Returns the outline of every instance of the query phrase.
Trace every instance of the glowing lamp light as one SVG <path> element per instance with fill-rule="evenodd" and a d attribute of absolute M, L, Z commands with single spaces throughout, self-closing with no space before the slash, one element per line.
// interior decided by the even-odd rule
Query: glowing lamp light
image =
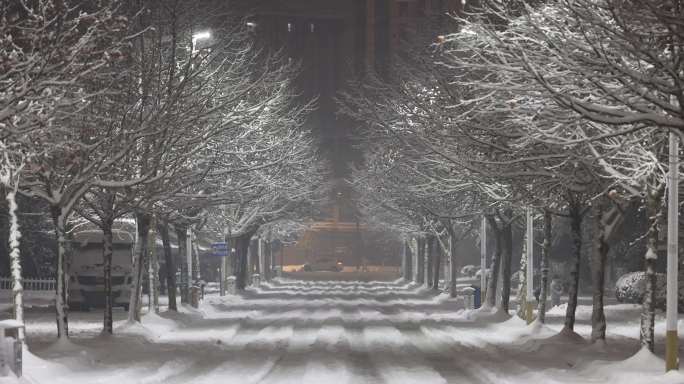
<path fill-rule="evenodd" d="M 201 40 L 210 38 L 211 37 L 211 33 L 207 31 L 203 32 L 201 32 L 197 33 L 192 36 L 193 41 Z"/>

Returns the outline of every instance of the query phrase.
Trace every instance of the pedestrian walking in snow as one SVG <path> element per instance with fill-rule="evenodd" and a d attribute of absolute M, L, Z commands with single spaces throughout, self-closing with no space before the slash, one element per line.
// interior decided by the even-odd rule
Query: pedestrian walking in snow
<path fill-rule="evenodd" d="M 560 297 L 562 293 L 563 289 L 563 286 L 557 275 L 554 275 L 551 282 L 550 286 L 552 306 L 556 306 L 560 305 Z"/>

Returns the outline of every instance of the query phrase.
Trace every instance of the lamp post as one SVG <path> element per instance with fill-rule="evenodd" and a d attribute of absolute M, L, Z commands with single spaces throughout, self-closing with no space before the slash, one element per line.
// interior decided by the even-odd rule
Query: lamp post
<path fill-rule="evenodd" d="M 211 38 L 211 33 L 208 31 L 203 31 L 192 35 L 192 42 L 191 49 L 193 56 L 197 52 L 196 47 L 198 41 L 201 40 L 205 40 Z"/>
<path fill-rule="evenodd" d="M 678 337 L 677 324 L 678 302 L 678 214 L 679 207 L 678 197 L 679 168 L 679 139 L 676 133 L 670 131 L 669 136 L 669 167 L 668 200 L 668 213 L 667 218 L 668 222 L 667 233 L 667 255 L 666 318 L 666 370 L 677 370 L 679 366 L 678 351 Z"/>
<path fill-rule="evenodd" d="M 192 226 L 188 226 L 186 236 L 186 253 L 187 275 L 186 279 L 187 283 L 187 288 L 191 296 L 189 301 L 192 303 L 192 288 L 194 284 L 193 268 L 192 255 L 192 237 L 193 235 Z M 192 35 L 191 42 L 191 60 L 193 60 L 196 53 L 197 52 L 196 47 L 198 41 L 210 38 L 211 36 L 210 32 L 204 31 Z M 191 68 L 195 69 L 194 68 L 194 64 L 191 64 Z"/>
<path fill-rule="evenodd" d="M 205 40 L 211 38 L 211 33 L 208 31 L 203 31 L 192 35 L 191 44 L 191 61 L 191 69 L 194 69 L 194 58 L 198 50 L 196 49 L 197 45 L 197 42 L 201 40 Z"/>

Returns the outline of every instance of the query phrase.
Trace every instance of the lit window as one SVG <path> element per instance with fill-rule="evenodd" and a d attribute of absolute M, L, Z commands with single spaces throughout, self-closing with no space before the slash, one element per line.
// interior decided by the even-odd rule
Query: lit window
<path fill-rule="evenodd" d="M 315 32 L 315 25 L 314 23 L 310 23 L 310 32 L 313 33 Z"/>
<path fill-rule="evenodd" d="M 292 32 L 294 28 L 293 29 L 293 24 L 290 22 L 288 22 L 287 25 L 287 30 L 288 32 Z"/>

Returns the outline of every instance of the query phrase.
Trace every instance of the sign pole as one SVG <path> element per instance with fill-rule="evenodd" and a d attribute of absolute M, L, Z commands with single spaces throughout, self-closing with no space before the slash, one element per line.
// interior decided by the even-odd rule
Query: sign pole
<path fill-rule="evenodd" d="M 211 250 L 212 248 L 211 257 L 220 257 L 219 266 L 219 277 L 220 295 L 225 297 L 226 291 L 227 265 L 227 259 L 229 256 L 229 242 L 216 242 L 211 244 Z"/>

